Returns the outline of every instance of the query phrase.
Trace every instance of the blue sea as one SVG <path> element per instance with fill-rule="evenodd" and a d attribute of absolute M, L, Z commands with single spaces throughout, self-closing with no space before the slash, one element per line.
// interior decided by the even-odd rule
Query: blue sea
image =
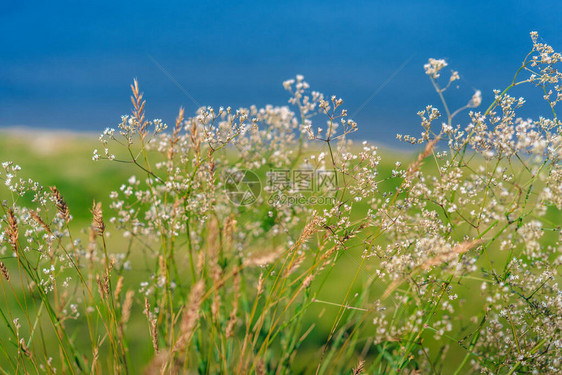
<path fill-rule="evenodd" d="M 147 116 L 172 123 L 181 105 L 191 114 L 201 105 L 242 107 L 287 104 L 288 96 L 281 83 L 301 73 L 315 90 L 340 97 L 360 128 L 354 137 L 392 143 L 396 133 L 417 134 L 420 130 L 417 112 L 431 103 L 441 108 L 439 99 L 422 68 L 429 57 L 444 58 L 450 63 L 443 73 L 445 84 L 451 69 L 459 71 L 461 78 L 445 93 L 453 109 L 465 104 L 476 89 L 481 89 L 485 108 L 493 99 L 492 90 L 506 88 L 531 46 L 529 32 L 535 30 L 556 49 L 562 50 L 562 34 L 559 21 L 562 15 L 562 1 L 527 2 L 519 1 L 357 1 L 351 2 L 319 1 L 156 2 L 140 1 L 128 4 L 120 2 L 56 2 L 3 0 L 0 10 L 0 127 L 26 126 L 35 128 L 97 131 L 116 126 L 122 114 L 130 112 L 129 86 L 134 77 L 138 79 L 147 101 Z M 548 107 L 541 99 L 542 91 L 535 87 L 522 87 L 512 93 L 530 99 L 520 114 L 524 116 L 548 115 Z M 456 119 L 465 124 L 469 117 L 464 112 Z M 323 125 L 324 118 L 315 118 L 317 126 Z"/>

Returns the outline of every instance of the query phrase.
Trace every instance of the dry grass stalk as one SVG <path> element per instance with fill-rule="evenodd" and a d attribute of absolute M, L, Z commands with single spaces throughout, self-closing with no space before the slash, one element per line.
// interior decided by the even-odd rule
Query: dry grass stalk
<path fill-rule="evenodd" d="M 256 298 L 260 296 L 263 292 L 264 288 L 264 278 L 263 273 L 261 273 L 258 280 L 257 291 L 257 296 Z"/>
<path fill-rule="evenodd" d="M 255 371 L 256 375 L 265 375 L 267 374 L 265 364 L 263 360 L 262 359 L 258 359 L 256 362 L 256 366 Z"/>
<path fill-rule="evenodd" d="M 99 357 L 99 346 L 96 346 L 93 351 L 93 356 L 90 373 L 93 374 L 98 373 L 95 371 Z"/>
<path fill-rule="evenodd" d="M 314 274 L 310 274 L 304 279 L 302 284 L 302 288 L 305 289 L 309 287 L 311 283 L 314 278 L 315 275 Z"/>
<path fill-rule="evenodd" d="M 439 136 L 432 140 L 427 143 L 425 148 L 423 152 L 419 154 L 416 161 L 410 165 L 406 173 L 406 180 L 410 180 L 414 175 L 421 167 L 423 160 L 427 157 L 432 154 L 433 150 L 440 139 Z"/>
<path fill-rule="evenodd" d="M 158 335 L 157 319 L 153 319 L 150 321 L 151 331 L 151 338 L 154 351 L 157 353 L 159 352 Z"/>
<path fill-rule="evenodd" d="M 208 243 L 209 265 L 210 270 L 214 285 L 213 286 L 214 291 L 213 294 L 213 302 L 211 308 L 213 316 L 216 320 L 219 316 L 221 299 L 219 291 L 220 287 L 223 285 L 224 281 L 221 280 L 222 270 L 218 263 L 219 249 L 219 233 L 218 224 L 216 219 L 211 219 L 208 226 L 208 237 L 207 239 Z"/>
<path fill-rule="evenodd" d="M 129 321 L 130 317 L 131 310 L 133 302 L 134 292 L 133 290 L 128 290 L 125 296 L 125 300 L 124 300 L 122 308 L 121 323 L 125 324 Z"/>
<path fill-rule="evenodd" d="M 223 247 L 224 251 L 226 251 L 231 248 L 233 239 L 234 231 L 236 227 L 237 222 L 234 216 L 235 215 L 230 214 L 232 215 L 228 216 L 224 224 L 223 229 L 223 233 L 224 243 Z"/>
<path fill-rule="evenodd" d="M 103 236 L 103 234 L 105 230 L 105 226 L 103 218 L 103 214 L 101 206 L 102 206 L 101 202 L 96 203 L 94 200 L 93 205 L 93 207 L 91 211 L 93 215 L 93 220 L 92 225 L 94 229 L 99 236 Z"/>
<path fill-rule="evenodd" d="M 240 295 L 240 276 L 237 271 L 233 276 L 233 287 L 234 291 L 232 308 L 229 319 L 227 325 L 225 334 L 228 339 L 234 336 L 234 329 L 237 319 L 238 303 Z"/>
<path fill-rule="evenodd" d="M 88 252 L 87 257 L 89 261 L 89 265 L 90 269 L 92 269 L 94 265 L 94 259 L 96 247 L 96 232 L 95 230 L 91 225 L 88 229 L 89 240 L 88 245 Z"/>
<path fill-rule="evenodd" d="M 205 289 L 205 285 L 203 280 L 199 280 L 192 288 L 185 311 L 183 313 L 180 330 L 180 335 L 173 348 L 173 352 L 177 352 L 185 349 L 190 337 L 194 330 L 199 316 L 203 293 Z"/>
<path fill-rule="evenodd" d="M 174 152 L 174 147 L 178 142 L 180 138 L 179 139 L 179 134 L 181 130 L 183 121 L 184 121 L 184 108 L 180 107 L 178 116 L 176 119 L 175 127 L 173 131 L 172 136 L 170 139 L 170 146 L 168 150 L 168 155 L 167 153 L 168 160 L 172 160 L 174 156 L 175 150 Z"/>
<path fill-rule="evenodd" d="M 56 207 L 59 212 L 59 216 L 64 219 L 67 224 L 70 220 L 70 214 L 69 209 L 66 203 L 61 194 L 55 186 L 51 186 L 50 188 L 53 198 L 54 198 Z"/>
<path fill-rule="evenodd" d="M 114 292 L 114 296 L 116 300 L 118 299 L 124 284 L 124 277 L 122 276 L 121 275 L 118 279 Z"/>
<path fill-rule="evenodd" d="M 158 259 L 159 259 L 159 270 L 160 274 L 162 277 L 166 277 L 167 272 L 166 261 L 164 256 L 162 255 L 160 255 Z"/>
<path fill-rule="evenodd" d="M 146 318 L 150 318 L 150 305 L 147 297 L 145 297 L 145 310 L 144 308 L 143 313 L 148 317 Z"/>
<path fill-rule="evenodd" d="M 17 246 L 19 235 L 19 231 L 17 221 L 15 217 L 14 213 L 12 209 L 8 209 L 7 216 L 7 221 L 8 225 L 6 229 L 6 235 L 9 242 L 12 246 L 15 252 L 16 250 L 17 253 Z"/>
<path fill-rule="evenodd" d="M 96 274 L 96 279 L 98 287 L 99 292 L 101 297 L 104 298 L 108 295 L 109 295 L 109 285 L 107 281 L 107 277 L 103 277 L 103 281 L 99 274 L 97 276 Z"/>
<path fill-rule="evenodd" d="M 48 233 L 52 233 L 50 228 L 42 219 L 34 210 L 29 210 L 30 215 L 32 219 L 36 222 Z"/>
<path fill-rule="evenodd" d="M 357 367 L 354 368 L 352 372 L 353 374 L 354 375 L 358 375 L 364 372 L 364 368 L 365 362 L 364 360 L 360 360 L 357 366 Z"/>
<path fill-rule="evenodd" d="M 264 266 L 272 263 L 284 252 L 282 248 L 277 248 L 276 250 L 265 253 L 255 253 L 251 254 L 248 258 L 244 259 L 244 266 L 247 267 Z"/>
<path fill-rule="evenodd" d="M 430 259 L 422 264 L 421 268 L 425 270 L 431 267 L 439 265 L 453 260 L 459 255 L 463 254 L 467 252 L 482 242 L 482 241 L 478 239 L 471 241 L 466 241 L 456 246 L 449 251 L 445 253 L 440 254 Z"/>
<path fill-rule="evenodd" d="M 381 300 L 384 300 L 389 297 L 391 293 L 395 291 L 398 287 L 404 280 L 401 278 L 397 278 L 399 279 L 394 280 L 387 288 L 383 294 L 381 298 Z"/>
<path fill-rule="evenodd" d="M 177 374 L 181 373 L 180 365 L 174 362 L 170 366 L 167 362 L 170 354 L 167 350 L 163 349 L 155 355 L 150 363 L 143 373 L 146 375 L 152 375 L 173 374 Z"/>
<path fill-rule="evenodd" d="M 0 262 L 0 272 L 6 281 L 10 281 L 10 278 L 8 270 L 4 263 L 1 260 Z"/>
<path fill-rule="evenodd" d="M 25 341 L 22 337 L 19 342 L 19 347 L 22 353 L 28 357 L 31 357 L 31 353 L 29 350 L 29 349 L 25 343 Z"/>
<path fill-rule="evenodd" d="M 203 271 L 205 264 L 206 259 L 204 251 L 199 251 L 198 253 L 196 267 L 198 274 L 201 274 Z"/>
<path fill-rule="evenodd" d="M 301 235 L 299 238 L 298 243 L 301 244 L 310 238 L 313 234 L 317 232 L 322 219 L 320 216 L 314 216 L 305 226 Z"/>
<path fill-rule="evenodd" d="M 200 155 L 201 144 L 201 140 L 198 134 L 198 130 L 197 121 L 196 119 L 192 119 L 191 121 L 190 136 L 190 140 L 194 149 L 194 151 L 196 155 Z"/>
<path fill-rule="evenodd" d="M 284 277 L 288 277 L 289 276 L 297 270 L 304 261 L 306 257 L 306 255 L 307 254 L 303 253 L 298 256 L 298 257 L 289 268 L 287 268 L 284 274 Z"/>
<path fill-rule="evenodd" d="M 210 148 L 208 151 L 208 169 L 209 177 L 208 181 L 209 183 L 208 187 L 209 191 L 209 196 L 214 198 L 215 194 L 215 189 L 216 183 L 215 185 L 216 179 L 215 173 L 216 171 L 216 165 L 215 160 L 213 156 L 213 152 Z"/>
<path fill-rule="evenodd" d="M 67 302 L 68 298 L 68 291 L 65 290 L 62 294 L 60 294 L 59 298 L 59 302 L 58 303 L 60 307 L 65 306 Z"/>
<path fill-rule="evenodd" d="M 146 101 L 143 100 L 143 93 L 140 92 L 137 79 L 134 79 L 132 86 L 131 84 L 131 89 L 133 93 L 131 97 L 131 101 L 134 107 L 133 114 L 134 118 L 136 119 L 139 133 L 143 139 L 146 134 L 146 129 L 147 123 L 143 120 L 145 120 L 144 108 Z"/>

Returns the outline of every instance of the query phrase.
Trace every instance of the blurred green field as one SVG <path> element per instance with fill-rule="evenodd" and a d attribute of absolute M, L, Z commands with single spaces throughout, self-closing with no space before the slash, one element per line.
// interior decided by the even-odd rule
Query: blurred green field
<path fill-rule="evenodd" d="M 8 131 L 0 132 L 0 161 L 12 161 L 22 167 L 20 178 L 31 178 L 46 187 L 55 185 L 63 193 L 66 200 L 71 209 L 75 222 L 89 222 L 91 218 L 90 210 L 93 200 L 107 202 L 109 193 L 118 188 L 123 181 L 131 174 L 130 166 L 107 162 L 93 162 L 92 157 L 93 150 L 100 147 L 97 137 L 92 134 L 24 130 L 20 131 Z"/>

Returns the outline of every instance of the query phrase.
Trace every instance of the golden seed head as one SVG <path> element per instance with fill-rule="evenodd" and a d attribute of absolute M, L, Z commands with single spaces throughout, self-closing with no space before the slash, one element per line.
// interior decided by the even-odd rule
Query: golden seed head
<path fill-rule="evenodd" d="M 94 200 L 93 205 L 93 207 L 91 211 L 93 215 L 93 221 L 92 225 L 94 229 L 99 236 L 103 235 L 105 229 L 105 225 L 103 219 L 101 204 L 101 202 L 96 203 Z"/>
<path fill-rule="evenodd" d="M 6 280 L 6 281 L 10 281 L 10 276 L 8 271 L 7 268 L 4 263 L 0 261 L 0 272 L 2 275 Z"/>
<path fill-rule="evenodd" d="M 59 216 L 64 219 L 67 224 L 70 220 L 70 214 L 69 209 L 65 201 L 60 192 L 55 186 L 50 186 L 51 194 L 54 198 L 56 207 L 59 212 Z"/>
<path fill-rule="evenodd" d="M 10 244 L 11 244 L 14 249 L 14 251 L 17 251 L 17 246 L 19 235 L 19 231 L 17 222 L 16 218 L 12 209 L 8 209 L 7 215 L 7 219 L 8 225 L 6 229 L 6 235 Z"/>

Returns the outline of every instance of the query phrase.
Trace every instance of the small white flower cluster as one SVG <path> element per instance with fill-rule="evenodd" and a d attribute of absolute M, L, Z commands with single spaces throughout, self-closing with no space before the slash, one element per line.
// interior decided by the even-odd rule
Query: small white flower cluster
<path fill-rule="evenodd" d="M 440 71 L 448 65 L 444 59 L 440 59 L 430 58 L 424 66 L 425 74 L 429 76 L 434 79 L 440 78 Z M 450 81 L 455 81 L 458 77 L 458 72 L 454 72 L 451 77 Z"/>

